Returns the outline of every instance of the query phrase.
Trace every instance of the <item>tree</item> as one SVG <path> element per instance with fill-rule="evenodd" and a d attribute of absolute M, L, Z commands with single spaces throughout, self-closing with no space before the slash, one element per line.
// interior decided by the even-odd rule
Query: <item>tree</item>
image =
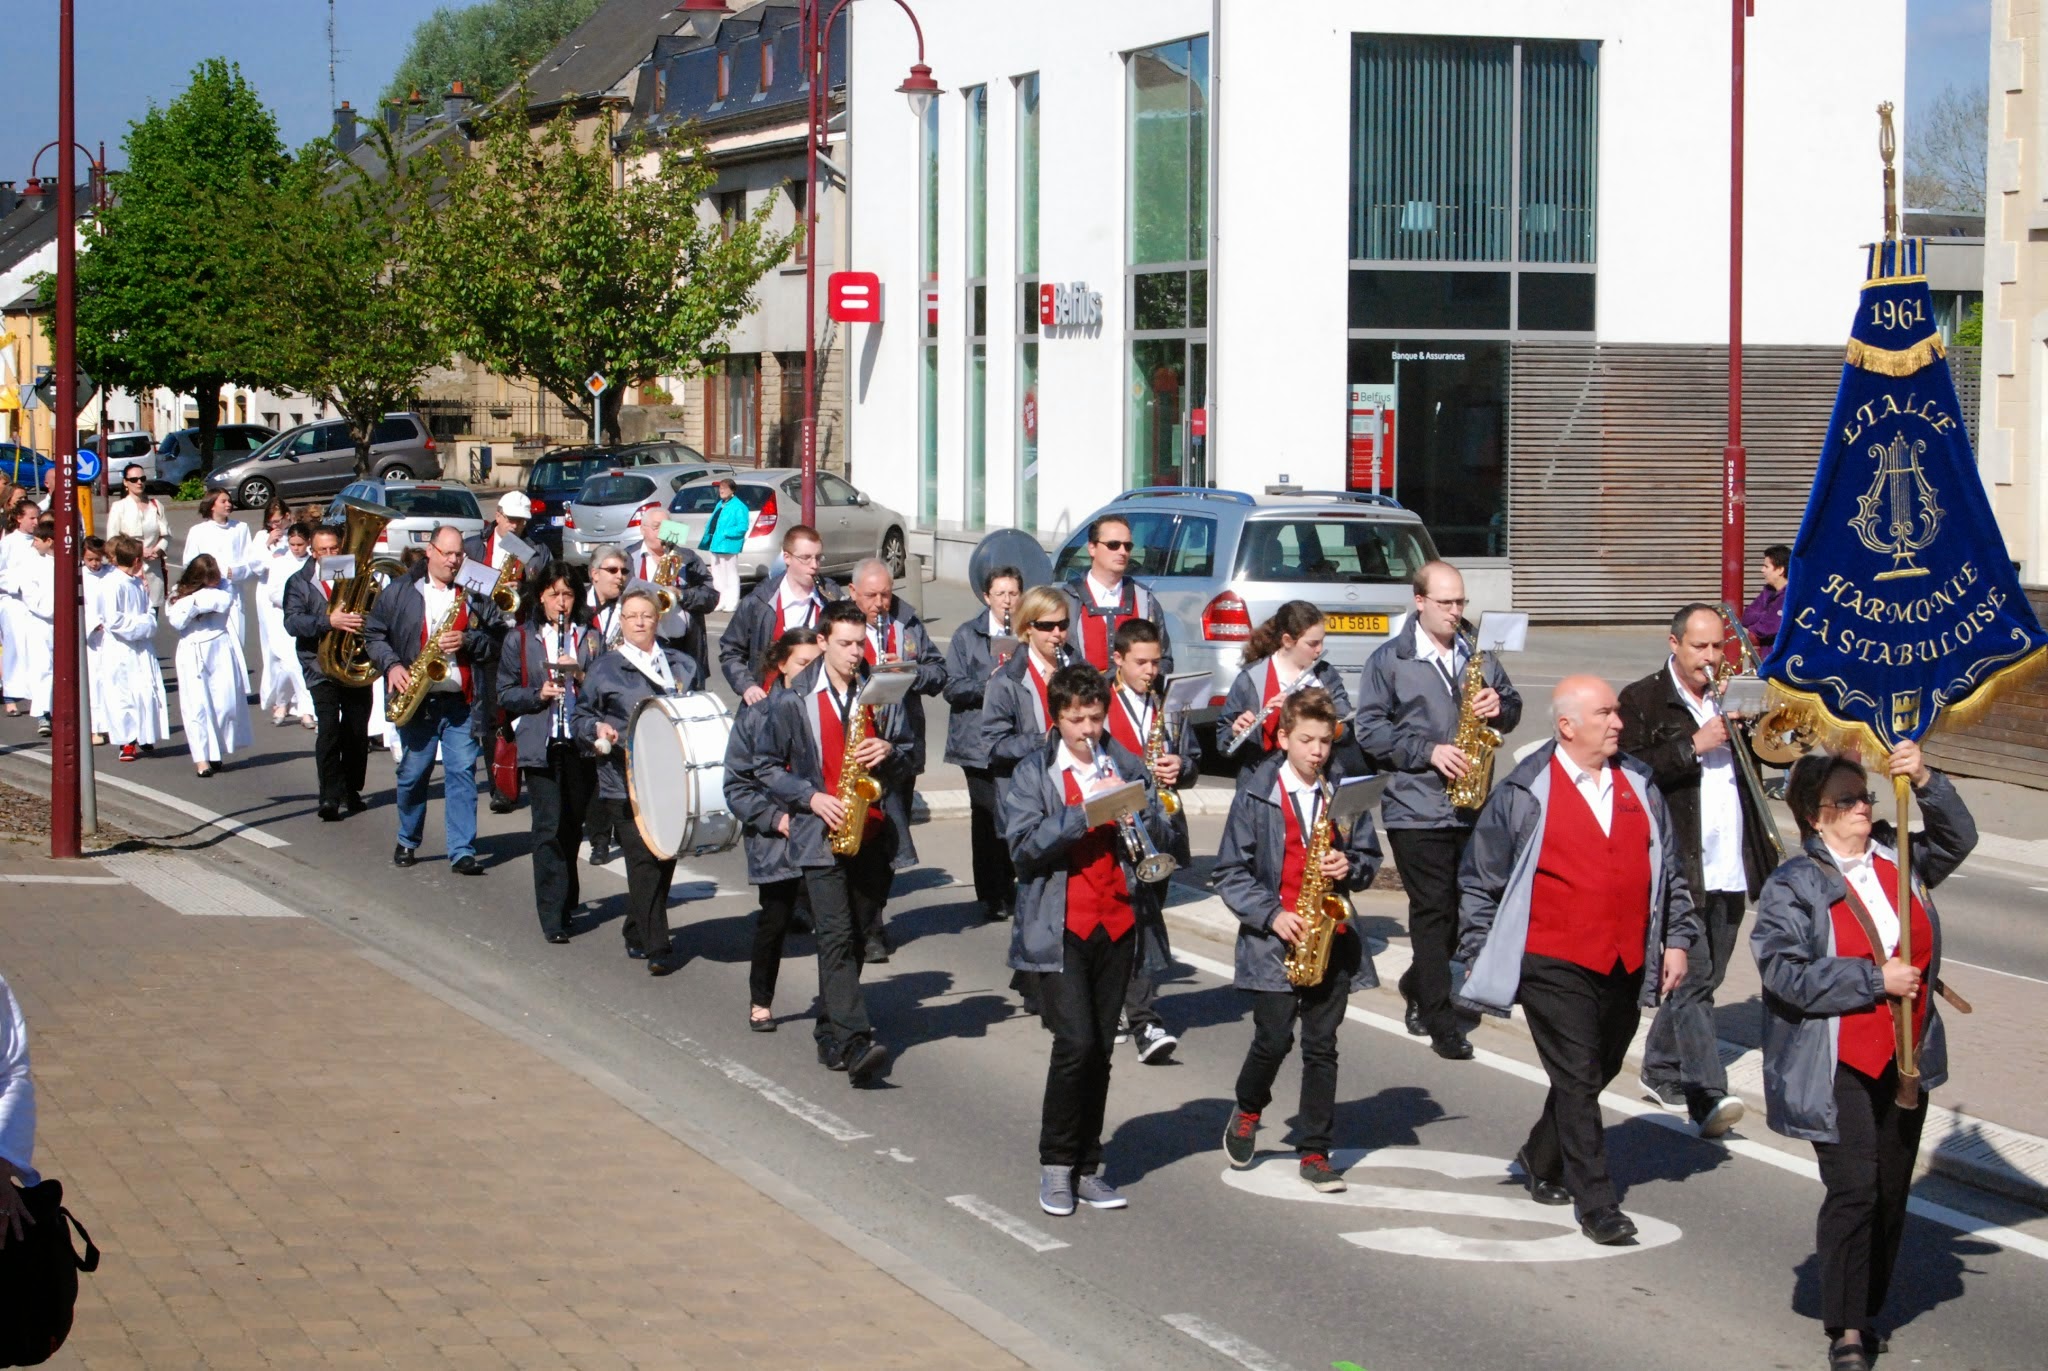
<path fill-rule="evenodd" d="M 613 154 L 603 138 L 579 150 L 566 113 L 537 133 L 528 127 L 523 98 L 491 114 L 471 152 L 450 151 L 443 194 L 433 215 L 415 215 L 406 246 L 449 347 L 502 375 L 530 378 L 587 419 L 586 376 L 601 371 L 612 383 L 601 398 L 602 430 L 617 442 L 617 407 L 627 385 L 661 375 L 691 375 L 725 355 L 724 333 L 753 307 L 755 285 L 765 273 L 788 257 L 800 234 L 770 232 L 771 195 L 751 219 L 723 225 L 700 211 L 717 180 L 699 137 L 689 132 L 652 155 L 651 171 L 630 171 L 615 185 Z M 625 154 L 626 167 L 642 166 L 651 155 L 637 141 Z"/>
<path fill-rule="evenodd" d="M 78 263 L 76 281 L 77 360 L 105 386 L 139 391 L 159 386 L 195 396 L 198 404 L 202 471 L 210 466 L 222 384 L 233 381 L 262 385 L 282 384 L 275 363 L 270 318 L 257 302 L 252 266 L 262 253 L 264 215 L 286 163 L 273 117 L 236 66 L 217 58 L 200 63 L 185 91 L 165 109 L 151 108 L 123 139 L 129 166 Z"/>
<path fill-rule="evenodd" d="M 455 80 L 465 80 L 471 94 L 509 89 L 562 38 L 590 17 L 603 0 L 485 0 L 462 8 L 441 7 L 416 27 L 409 47 L 382 98 L 403 100 L 416 89 L 432 100 Z"/>
<path fill-rule="evenodd" d="M 1983 343 L 1983 300 L 1979 299 L 1971 303 L 1964 317 L 1956 327 L 1953 342 L 1957 347 L 1981 347 Z"/>
<path fill-rule="evenodd" d="M 1962 89 L 1950 84 L 1907 126 L 1905 200 L 1910 208 L 1982 215 L 1986 206 L 1988 97 L 1985 85 Z"/>

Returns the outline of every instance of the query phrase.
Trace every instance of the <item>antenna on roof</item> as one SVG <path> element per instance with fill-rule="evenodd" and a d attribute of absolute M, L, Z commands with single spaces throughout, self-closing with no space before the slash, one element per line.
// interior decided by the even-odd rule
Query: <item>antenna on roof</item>
<path fill-rule="evenodd" d="M 329 52 L 329 108 L 335 107 L 337 99 L 336 71 L 337 65 L 337 52 L 335 0 L 328 0 L 328 12 L 326 24 L 326 35 Z"/>

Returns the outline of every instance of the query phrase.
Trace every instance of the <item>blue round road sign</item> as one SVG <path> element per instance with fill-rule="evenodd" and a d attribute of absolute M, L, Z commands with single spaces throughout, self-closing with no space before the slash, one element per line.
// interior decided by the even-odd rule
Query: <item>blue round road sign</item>
<path fill-rule="evenodd" d="M 98 453 L 91 449 L 79 449 L 75 459 L 75 472 L 77 481 L 82 484 L 95 481 L 100 477 L 101 463 Z"/>

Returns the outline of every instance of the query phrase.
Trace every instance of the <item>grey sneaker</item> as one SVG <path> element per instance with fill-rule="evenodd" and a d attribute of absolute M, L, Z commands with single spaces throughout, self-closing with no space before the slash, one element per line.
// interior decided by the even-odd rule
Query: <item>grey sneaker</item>
<path fill-rule="evenodd" d="M 1675 1083 L 1655 1083 L 1644 1077 L 1639 1077 L 1642 1098 L 1671 1112 L 1684 1113 L 1690 1112 L 1684 1089 Z"/>
<path fill-rule="evenodd" d="M 1347 1183 L 1341 1175 L 1330 1167 L 1327 1156 L 1321 1153 L 1311 1152 L 1302 1154 L 1299 1169 L 1300 1178 L 1314 1190 L 1323 1193 L 1340 1193 L 1348 1189 Z"/>
<path fill-rule="evenodd" d="M 1075 1187 L 1080 1201 L 1095 1209 L 1119 1209 L 1127 1207 L 1127 1200 L 1098 1174 L 1092 1173 L 1075 1178 Z"/>
<path fill-rule="evenodd" d="M 1235 1169 L 1245 1169 L 1251 1165 L 1255 1156 L 1256 1135 L 1259 1115 L 1233 1110 L 1222 1141 L 1230 1164 Z"/>
<path fill-rule="evenodd" d="M 1076 1206 L 1071 1166 L 1041 1166 L 1041 1177 L 1039 1189 L 1039 1202 L 1042 1210 L 1049 1215 L 1062 1217 L 1073 1215 Z"/>
<path fill-rule="evenodd" d="M 1139 1030 L 1136 1036 L 1138 1047 L 1138 1059 L 1145 1064 L 1165 1064 L 1170 1061 L 1178 1042 L 1177 1038 L 1157 1023 L 1149 1023 Z"/>
<path fill-rule="evenodd" d="M 1743 1102 L 1738 1098 L 1731 1095 L 1724 1095 L 1714 1099 L 1695 1116 L 1695 1121 L 1703 1138 L 1717 1138 L 1722 1136 L 1742 1120 L 1746 1112 Z"/>

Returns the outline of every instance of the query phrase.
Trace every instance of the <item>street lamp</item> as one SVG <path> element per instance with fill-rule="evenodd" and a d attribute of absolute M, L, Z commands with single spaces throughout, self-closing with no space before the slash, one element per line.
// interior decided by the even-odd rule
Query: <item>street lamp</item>
<path fill-rule="evenodd" d="M 804 252 L 805 258 L 806 324 L 801 463 L 801 516 L 803 523 L 815 525 L 817 377 L 816 316 L 816 250 L 819 159 L 828 138 L 829 100 L 824 88 L 829 78 L 830 29 L 852 0 L 837 0 L 820 21 L 824 0 L 803 0 L 801 14 L 804 67 L 808 80 L 808 114 Z M 922 27 L 907 0 L 895 0 L 911 22 L 917 42 L 917 58 L 899 89 L 920 121 L 925 117 L 934 97 L 942 93 L 926 63 Z M 707 13 L 713 4 L 723 7 L 723 0 L 684 0 L 682 10 Z"/>
<path fill-rule="evenodd" d="M 683 15 L 683 31 L 693 38 L 702 39 L 708 37 L 715 31 L 722 20 L 733 12 L 724 0 L 682 0 L 675 11 Z"/>

